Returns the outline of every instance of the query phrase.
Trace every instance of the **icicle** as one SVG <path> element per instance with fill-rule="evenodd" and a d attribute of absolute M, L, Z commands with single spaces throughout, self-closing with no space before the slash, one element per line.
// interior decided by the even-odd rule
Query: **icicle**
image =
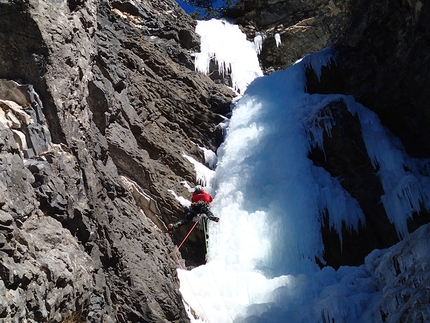
<path fill-rule="evenodd" d="M 281 38 L 279 33 L 276 33 L 274 37 L 276 42 L 276 46 L 279 47 L 281 43 Z"/>
<path fill-rule="evenodd" d="M 325 132 L 328 136 L 331 137 L 331 131 L 334 121 L 330 109 L 324 109 L 325 105 L 324 105 L 322 110 L 320 107 L 322 105 L 317 105 L 313 110 L 309 117 L 308 121 L 306 122 L 307 130 L 311 147 L 315 148 L 319 148 L 323 151 L 323 138 Z"/>
<path fill-rule="evenodd" d="M 259 33 L 258 32 L 254 38 L 254 43 L 255 49 L 257 53 L 258 54 L 262 53 L 261 52 L 262 47 L 263 39 L 262 35 Z"/>
<path fill-rule="evenodd" d="M 392 135 L 380 122 L 379 118 L 376 114 L 355 101 L 352 97 L 343 97 L 351 113 L 357 114 L 360 120 L 364 140 L 368 154 L 375 168 L 379 168 L 378 175 L 380 178 L 385 193 L 381 198 L 388 217 L 395 226 L 399 237 L 404 237 L 408 234 L 407 219 L 411 217 L 414 212 L 419 212 L 422 205 L 428 209 L 430 208 L 430 202 L 428 194 L 428 184 L 430 180 L 428 174 L 422 175 L 426 171 L 419 171 L 422 167 L 421 162 L 410 158 L 406 153 L 399 140 Z"/>
<path fill-rule="evenodd" d="M 310 66 L 314 71 L 319 81 L 320 80 L 322 67 L 324 66 L 328 66 L 333 62 L 335 61 L 336 57 L 335 53 L 332 48 L 329 47 L 311 55 L 310 54 L 297 62 L 301 62 L 303 59 L 304 67 L 306 68 Z"/>

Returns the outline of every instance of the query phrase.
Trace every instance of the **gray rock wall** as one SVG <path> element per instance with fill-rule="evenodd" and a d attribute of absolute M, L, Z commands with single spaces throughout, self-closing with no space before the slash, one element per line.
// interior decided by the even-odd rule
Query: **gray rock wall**
<path fill-rule="evenodd" d="M 2 2 L 0 25 L 0 178 L 0 258 L 0 320 L 7 322 L 60 322 L 71 317 L 90 322 L 187 322 L 176 275 L 177 264 L 171 254 L 176 247 L 167 233 L 165 223 L 184 217 L 184 209 L 168 190 L 189 198 L 189 193 L 179 182 L 186 180 L 191 185 L 195 184 L 194 166 L 183 157 L 184 153 L 203 162 L 203 153 L 199 146 L 214 150 L 220 142 L 221 131 L 216 127 L 223 113 L 228 112 L 232 94 L 228 89 L 215 85 L 209 78 L 194 72 L 192 53 L 198 49 L 199 39 L 194 32 L 194 23 L 174 1 L 155 1 L 46 1 Z M 183 249 L 187 260 L 204 258 L 202 247 L 194 237 Z"/>
<path fill-rule="evenodd" d="M 256 36 L 262 37 L 262 47 L 259 57 L 263 73 L 268 74 L 279 69 L 284 69 L 303 57 L 310 53 L 318 51 L 334 44 L 343 33 L 346 23 L 347 10 L 348 6 L 343 1 L 321 0 L 308 1 L 294 0 L 286 0 L 252 1 L 244 0 L 239 7 L 240 11 L 237 20 L 252 42 Z"/>

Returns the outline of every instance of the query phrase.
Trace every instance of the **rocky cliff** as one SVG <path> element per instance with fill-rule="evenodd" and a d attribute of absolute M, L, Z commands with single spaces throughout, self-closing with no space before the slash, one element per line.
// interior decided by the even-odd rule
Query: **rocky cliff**
<path fill-rule="evenodd" d="M 4 2 L 0 3 L 0 129 L 1 133 L 0 156 L 0 223 L 0 321 L 60 322 L 69 317 L 81 318 L 91 322 L 184 322 L 188 320 L 178 289 L 176 270 L 178 266 L 171 254 L 176 247 L 167 233 L 165 223 L 184 217 L 184 209 L 169 190 L 188 198 L 190 194 L 181 182 L 196 183 L 194 167 L 184 154 L 204 163 L 203 148 L 215 150 L 222 137 L 218 124 L 229 108 L 233 93 L 227 88 L 216 85 L 204 75 L 194 72 L 193 53 L 198 50 L 199 38 L 194 32 L 195 22 L 173 1 L 24 1 Z M 195 262 L 203 261 L 203 246 L 193 236 L 184 248 L 182 253 Z"/>
<path fill-rule="evenodd" d="M 61 322 L 67 319 L 92 322 L 188 322 L 176 275 L 177 264 L 171 255 L 187 228 L 170 237 L 164 224 L 184 216 L 184 210 L 171 191 L 186 198 L 190 194 L 182 183 L 196 184 L 194 167 L 184 154 L 204 163 L 204 149 L 215 151 L 223 138 L 219 123 L 228 112 L 234 93 L 194 70 L 193 53 L 199 50 L 199 37 L 194 33 L 195 22 L 181 10 L 173 0 L 129 1 L 48 1 L 22 0 L 0 2 L 0 259 L 0 319 L 9 322 Z M 379 115 L 382 121 L 401 141 L 411 156 L 428 159 L 430 152 L 426 84 L 430 76 L 428 63 L 428 21 L 430 6 L 420 1 L 291 1 L 246 1 L 236 18 L 251 39 L 262 37 L 260 60 L 265 73 L 287 67 L 300 57 L 328 46 L 336 46 L 337 63 L 324 70 L 320 79 L 309 69 L 308 92 L 351 94 Z M 371 250 L 395 245 L 399 238 L 380 203 L 382 189 L 374 167 L 364 151 L 357 119 L 347 112 L 341 101 L 327 107 L 336 118 L 338 126 L 325 139 L 324 154 L 316 148 L 309 156 L 315 164 L 325 168 L 334 176 L 344 178 L 342 184 L 360 204 L 366 216 L 367 225 L 357 233 L 345 231 L 342 250 L 338 238 L 327 225 L 323 228 L 327 263 L 333 266 L 361 264 Z M 204 246 L 194 234 L 181 249 L 185 265 L 194 266 L 204 262 Z M 422 209 L 409 220 L 410 232 L 430 220 L 428 210 Z"/>

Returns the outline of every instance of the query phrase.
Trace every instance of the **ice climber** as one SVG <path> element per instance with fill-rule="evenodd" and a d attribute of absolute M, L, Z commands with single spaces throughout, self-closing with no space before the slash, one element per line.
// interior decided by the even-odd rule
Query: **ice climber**
<path fill-rule="evenodd" d="M 214 216 L 212 212 L 210 211 L 209 206 L 213 199 L 211 195 L 203 190 L 200 185 L 196 186 L 192 195 L 191 204 L 188 210 L 187 214 L 185 218 L 175 223 L 168 224 L 168 229 L 170 231 L 188 223 L 194 219 L 195 217 L 199 218 L 203 214 L 210 220 L 217 222 L 219 221 L 219 218 Z"/>

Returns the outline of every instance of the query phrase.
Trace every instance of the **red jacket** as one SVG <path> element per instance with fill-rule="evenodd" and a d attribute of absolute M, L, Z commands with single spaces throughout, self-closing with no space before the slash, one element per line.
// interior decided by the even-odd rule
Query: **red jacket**
<path fill-rule="evenodd" d="M 192 203 L 198 202 L 199 201 L 203 201 L 207 203 L 207 204 L 211 203 L 213 199 L 211 195 L 208 193 L 202 190 L 201 191 L 200 193 L 196 193 L 194 192 L 192 196 Z"/>

